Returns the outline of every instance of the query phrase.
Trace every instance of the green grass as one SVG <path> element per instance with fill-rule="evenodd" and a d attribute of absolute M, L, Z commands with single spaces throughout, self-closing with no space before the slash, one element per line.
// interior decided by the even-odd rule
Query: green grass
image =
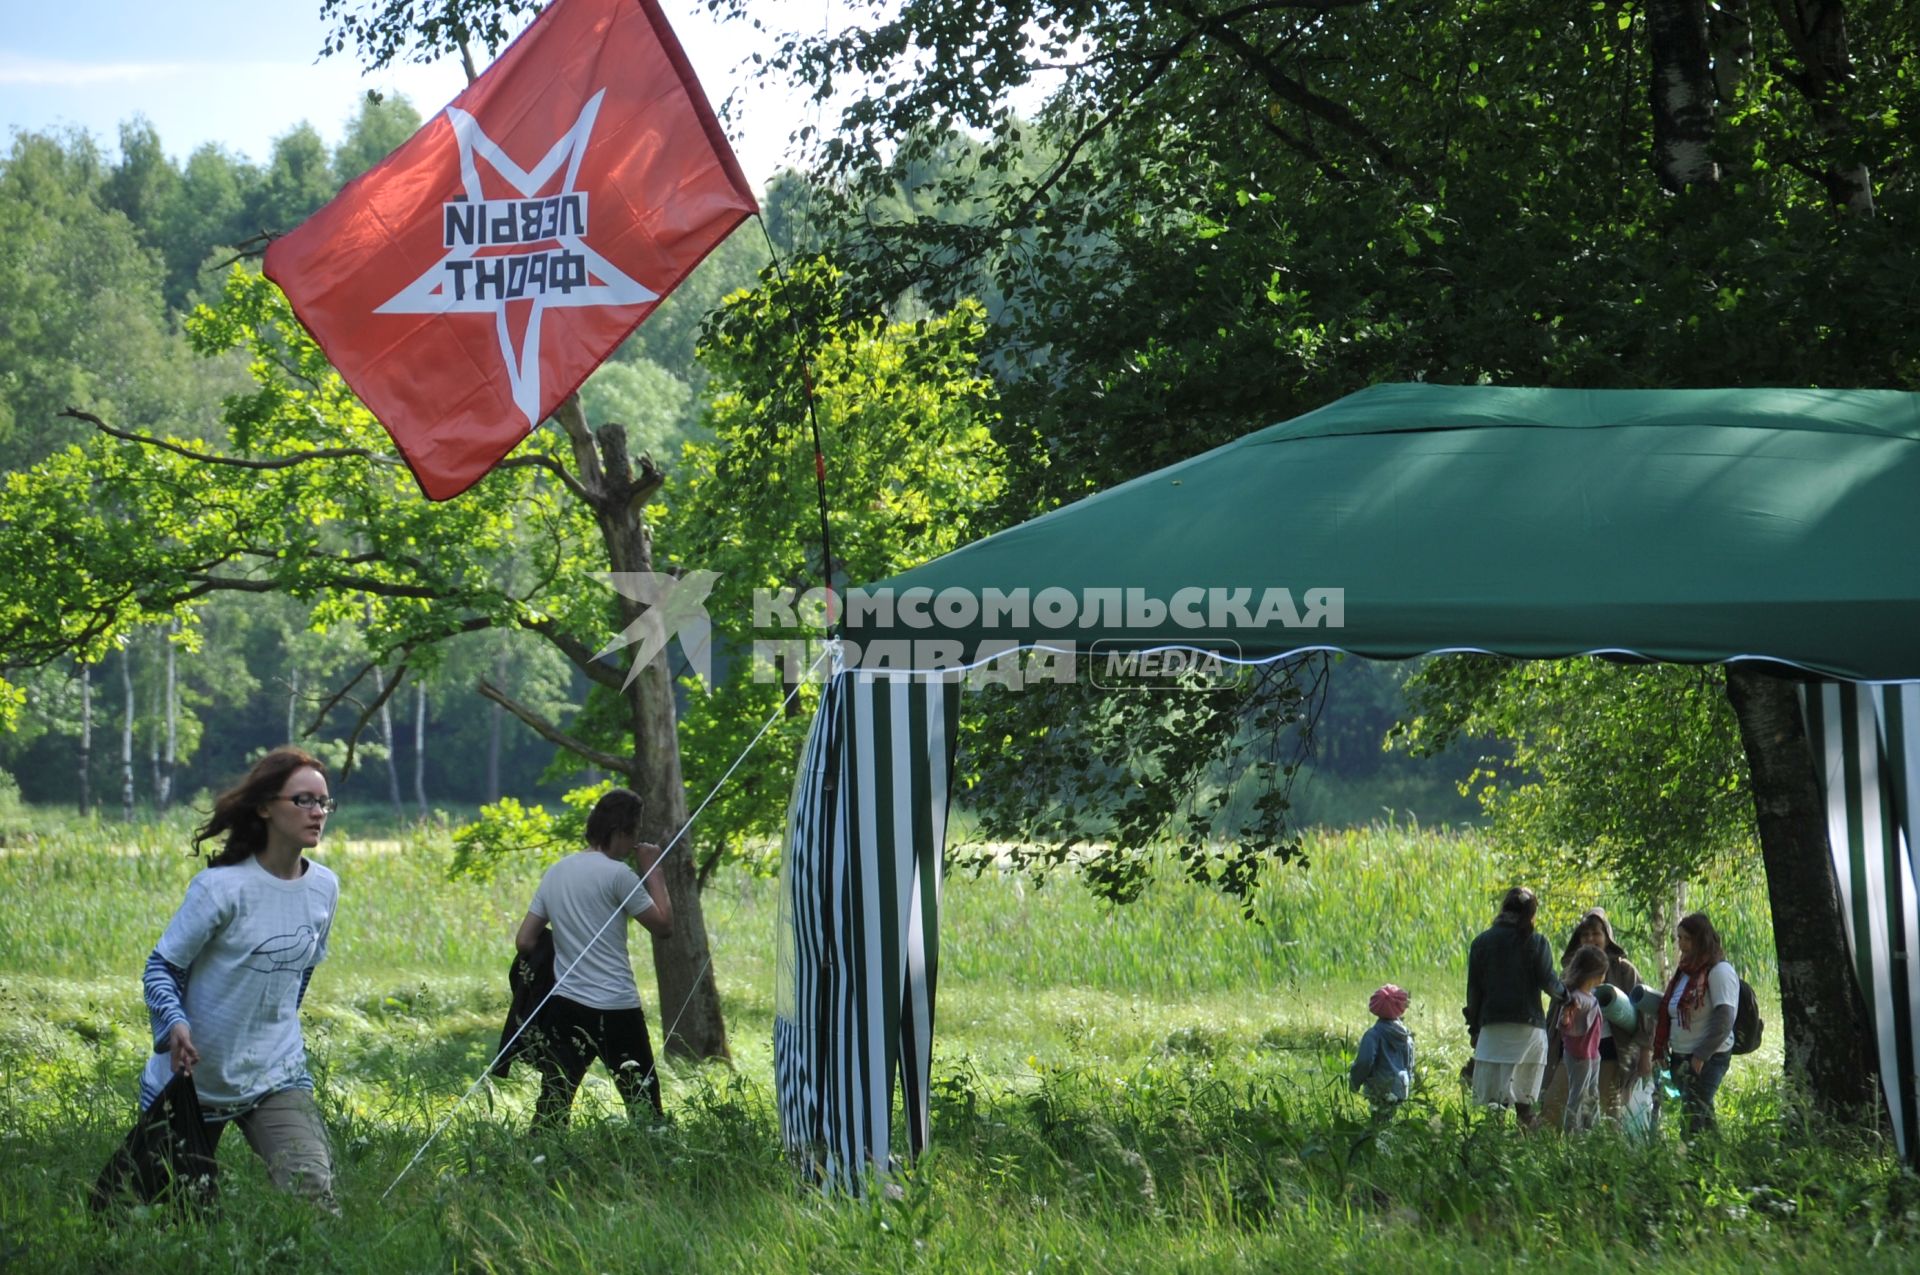
<path fill-rule="evenodd" d="M 1722 1098 L 1725 1132 L 1711 1143 L 1631 1145 L 1612 1135 L 1524 1137 L 1464 1106 L 1452 1077 L 1467 1052 L 1460 1021 L 1464 952 L 1505 886 L 1476 838 L 1385 826 L 1311 839 L 1312 867 L 1277 876 L 1249 925 L 1227 899 L 1164 881 L 1127 909 L 1099 904 L 1070 879 L 956 878 L 947 886 L 935 1071 L 934 1146 L 894 1201 L 827 1199 L 801 1185 L 781 1154 L 771 1096 L 772 882 L 722 881 L 705 899 L 737 1067 L 675 1067 L 665 1079 L 671 1126 L 631 1129 L 599 1068 L 588 1079 L 569 1135 L 534 1141 L 524 1132 L 535 1086 L 523 1076 L 481 1090 L 387 1200 L 381 1195 L 483 1067 L 497 1039 L 510 934 L 532 890 L 534 865 L 510 866 L 488 885 L 446 880 L 449 846 L 430 835 L 322 848 L 343 883 L 331 961 L 317 974 L 305 1016 L 346 1215 L 331 1220 L 271 1191 L 241 1138 L 223 1145 L 224 1205 L 210 1220 L 133 1216 L 102 1225 L 79 1202 L 131 1114 L 134 1075 L 147 1047 L 136 973 L 192 873 L 181 824 L 138 830 L 46 822 L 0 851 L 0 1185 L 0 1268 L 35 1270 L 757 1270 L 1111 1271 L 1504 1268 L 1540 1262 L 1570 1270 L 1920 1269 L 1920 1189 L 1877 1137 L 1822 1128 L 1802 1115 L 1780 1083 L 1777 1028 L 1759 1056 L 1738 1060 Z M 1423 1079 L 1415 1102 L 1385 1131 L 1374 1130 L 1342 1081 L 1369 989 L 1388 978 L 1411 989 Z M 1753 884 L 1729 881 L 1697 887 L 1776 1022 L 1766 909 Z M 1596 899 L 1547 900 L 1555 931 Z M 1645 954 L 1628 907 L 1614 906 L 1634 957 Z M 675 1013 L 647 999 L 655 1028 Z"/>

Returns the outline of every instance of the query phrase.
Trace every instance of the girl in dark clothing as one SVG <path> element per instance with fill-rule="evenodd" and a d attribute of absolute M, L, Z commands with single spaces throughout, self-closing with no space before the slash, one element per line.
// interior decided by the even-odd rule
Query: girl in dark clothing
<path fill-rule="evenodd" d="M 1641 981 L 1639 972 L 1616 939 L 1606 912 L 1597 906 L 1589 910 L 1575 926 L 1561 955 L 1563 969 L 1582 946 L 1600 950 L 1608 958 L 1604 983 L 1629 996 Z M 1644 1038 L 1617 1038 L 1610 1027 L 1603 1024 L 1599 1076 L 1601 1109 L 1608 1115 L 1617 1117 L 1623 1104 L 1627 1082 L 1637 1061 L 1637 1049 L 1651 1040 L 1651 1028 Z M 1566 1077 L 1559 1067 L 1563 1052 L 1558 1034 L 1550 1034 L 1547 1076 L 1543 1089 L 1542 1116 L 1549 1122 L 1559 1122 L 1566 1093 Z M 1557 1012 L 1562 1006 L 1556 1001 L 1549 1013 Z"/>

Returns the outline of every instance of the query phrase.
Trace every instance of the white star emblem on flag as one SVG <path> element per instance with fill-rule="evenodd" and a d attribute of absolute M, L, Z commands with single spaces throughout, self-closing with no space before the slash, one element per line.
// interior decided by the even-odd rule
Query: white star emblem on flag
<path fill-rule="evenodd" d="M 513 396 L 531 431 L 540 417 L 540 335 L 543 310 L 553 307 L 630 306 L 656 301 L 660 294 L 629 277 L 586 243 L 585 214 L 571 222 L 563 215 L 549 219 L 553 234 L 511 244 L 552 243 L 557 250 L 482 255 L 480 249 L 493 246 L 484 233 L 448 247 L 447 254 L 378 308 L 377 313 L 492 313 Z M 487 135 L 473 115 L 451 106 L 445 111 L 457 141 L 465 200 L 484 221 L 503 201 L 488 202 L 482 187 L 478 165 L 484 160 L 521 198 L 510 202 L 509 223 L 534 200 L 554 208 L 570 199 L 584 211 L 587 193 L 576 188 L 577 175 L 606 89 L 586 101 L 573 125 L 531 170 L 522 169 Z M 521 271 L 524 295 L 510 295 L 504 284 L 487 297 L 484 282 L 468 286 L 468 271 L 479 277 L 475 264 L 510 263 L 516 258 L 529 269 Z M 530 298 L 531 308 L 519 350 L 515 349 L 507 314 L 507 305 Z M 544 285 L 548 261 L 578 262 L 579 279 L 551 289 Z M 523 285 L 536 256 L 542 268 L 541 286 L 526 292 Z M 560 191 L 540 194 L 564 163 L 565 173 Z"/>

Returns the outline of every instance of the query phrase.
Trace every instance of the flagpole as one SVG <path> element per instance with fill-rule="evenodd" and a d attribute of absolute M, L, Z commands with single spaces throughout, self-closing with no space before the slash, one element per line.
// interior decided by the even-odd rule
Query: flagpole
<path fill-rule="evenodd" d="M 825 597 L 825 625 L 830 636 L 836 618 L 835 597 L 832 585 L 832 556 L 825 477 L 824 449 L 817 414 L 814 388 L 810 365 L 803 353 L 800 365 L 808 420 L 813 444 L 817 499 L 823 555 L 823 581 Z M 778 250 L 762 216 L 756 211 L 754 218 L 761 228 L 769 249 L 771 263 L 784 280 L 785 275 Z"/>

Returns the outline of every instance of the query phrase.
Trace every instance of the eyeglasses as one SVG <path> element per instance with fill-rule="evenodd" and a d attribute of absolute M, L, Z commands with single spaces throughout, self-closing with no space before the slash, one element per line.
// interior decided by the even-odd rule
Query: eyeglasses
<path fill-rule="evenodd" d="M 310 811 L 317 809 L 329 814 L 333 813 L 337 808 L 337 801 L 330 796 L 321 797 L 306 793 L 282 797 L 303 811 Z"/>

